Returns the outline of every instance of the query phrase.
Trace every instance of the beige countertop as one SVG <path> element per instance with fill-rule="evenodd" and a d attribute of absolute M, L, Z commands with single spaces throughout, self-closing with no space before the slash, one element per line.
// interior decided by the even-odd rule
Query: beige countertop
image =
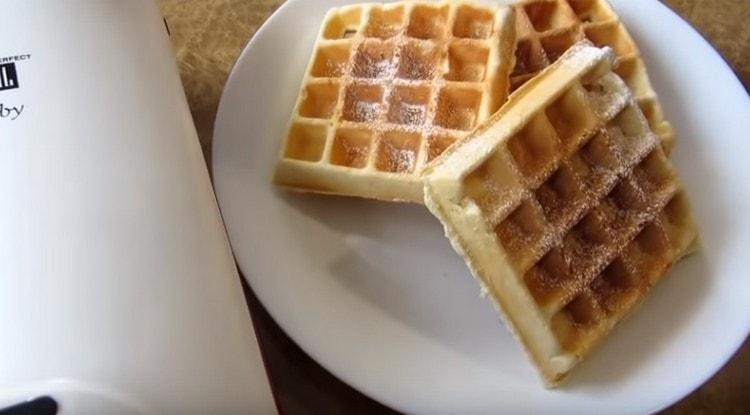
<path fill-rule="evenodd" d="M 187 95 L 206 159 L 210 161 L 210 151 L 214 119 L 221 94 L 228 75 L 235 61 L 249 39 L 268 16 L 281 4 L 284 0 L 156 0 L 168 22 Z M 371 414 L 392 413 L 394 412 L 370 400 L 342 383 L 305 355 L 276 325 L 252 294 L 248 292 L 248 299 L 279 405 L 285 414 L 326 413 L 356 413 Z M 665 3 L 696 27 L 722 54 L 733 67 L 746 86 L 750 85 L 750 0 L 666 0 Z M 750 412 L 750 357 L 750 344 L 747 342 L 725 367 L 707 383 L 664 413 L 671 414 L 715 413 L 737 414 Z"/>

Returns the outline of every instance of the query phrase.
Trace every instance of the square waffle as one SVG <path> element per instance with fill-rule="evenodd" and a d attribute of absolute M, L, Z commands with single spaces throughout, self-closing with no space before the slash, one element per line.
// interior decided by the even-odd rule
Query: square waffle
<path fill-rule="evenodd" d="M 571 47 L 553 64 L 513 93 L 503 108 L 431 164 L 425 171 L 425 204 L 440 219 L 456 251 L 461 254 L 514 333 L 520 339 L 548 386 L 560 382 L 655 285 L 672 265 L 691 250 L 698 236 L 683 189 L 671 164 L 626 84 L 612 70 L 614 55 L 610 48 L 600 49 L 585 41 Z"/>
<path fill-rule="evenodd" d="M 404 2 L 385 4 L 368 3 L 332 9 L 327 15 L 321 28 L 281 150 L 274 177 L 275 184 L 296 190 L 365 197 L 378 199 L 423 202 L 420 173 L 427 163 L 497 110 L 506 101 L 515 42 L 513 8 L 461 1 L 443 2 Z"/>
<path fill-rule="evenodd" d="M 587 39 L 599 47 L 610 46 L 617 55 L 615 71 L 632 90 L 638 103 L 649 122 L 651 128 L 660 138 L 667 155 L 671 152 L 674 145 L 674 132 L 670 124 L 664 118 L 661 106 L 656 94 L 652 87 L 638 48 L 617 15 L 605 0 L 524 0 L 515 6 L 516 10 L 517 37 L 516 62 L 511 78 L 511 89 L 516 89 L 558 58 L 566 50 L 572 45 L 583 39 Z"/>

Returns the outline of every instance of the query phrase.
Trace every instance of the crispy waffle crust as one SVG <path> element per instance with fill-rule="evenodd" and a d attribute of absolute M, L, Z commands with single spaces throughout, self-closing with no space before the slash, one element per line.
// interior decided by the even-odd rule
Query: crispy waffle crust
<path fill-rule="evenodd" d="M 555 385 L 639 303 L 672 265 L 692 249 L 698 236 L 684 192 L 675 171 L 626 84 L 612 69 L 614 53 L 583 41 L 569 49 L 557 61 L 511 95 L 507 104 L 466 138 L 452 146 L 425 170 L 425 201 L 430 211 L 442 221 L 447 235 L 524 346 L 548 385 Z"/>
<path fill-rule="evenodd" d="M 328 13 L 320 31 L 280 153 L 274 177 L 274 183 L 296 190 L 366 197 L 378 199 L 423 202 L 420 174 L 427 163 L 497 110 L 507 98 L 515 44 L 513 8 L 459 1 L 442 2 L 404 2 L 384 4 L 369 3 L 333 9 Z"/>
<path fill-rule="evenodd" d="M 516 89 L 554 61 L 572 45 L 583 39 L 587 39 L 599 47 L 610 46 L 617 56 L 615 68 L 615 72 L 623 79 L 633 92 L 638 103 L 649 122 L 651 128 L 660 138 L 666 154 L 670 153 L 674 145 L 675 135 L 672 127 L 664 118 L 661 106 L 656 94 L 652 87 L 638 48 L 620 20 L 606 0 L 523 0 L 516 6 L 517 41 L 516 62 L 511 78 L 512 89 Z"/>

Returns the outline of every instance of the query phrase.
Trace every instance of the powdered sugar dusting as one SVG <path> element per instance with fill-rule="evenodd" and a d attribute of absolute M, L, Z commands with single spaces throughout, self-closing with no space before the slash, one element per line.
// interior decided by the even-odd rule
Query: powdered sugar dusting
<path fill-rule="evenodd" d="M 355 101 L 349 109 L 349 116 L 347 117 L 353 121 L 364 122 L 370 122 L 375 120 L 378 116 L 380 109 L 380 105 L 379 103 L 364 101 Z"/>
<path fill-rule="evenodd" d="M 382 170 L 398 173 L 404 173 L 413 171 L 416 161 L 416 153 L 413 149 L 397 146 L 390 142 L 386 141 L 382 145 L 380 153 L 380 166 Z"/>

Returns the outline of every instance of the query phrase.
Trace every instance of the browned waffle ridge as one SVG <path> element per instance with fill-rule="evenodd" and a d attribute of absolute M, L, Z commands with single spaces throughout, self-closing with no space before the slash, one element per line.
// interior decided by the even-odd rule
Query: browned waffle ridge
<path fill-rule="evenodd" d="M 515 42 L 513 8 L 466 1 L 404 2 L 384 4 L 368 3 L 332 9 L 327 15 L 321 28 L 281 150 L 274 177 L 276 184 L 296 190 L 356 196 L 386 200 L 423 202 L 420 174 L 426 164 L 492 114 L 506 101 Z"/>
<path fill-rule="evenodd" d="M 558 58 L 570 46 L 583 39 L 587 39 L 599 47 L 610 46 L 617 56 L 615 71 L 632 90 L 641 109 L 649 121 L 650 127 L 660 138 L 666 154 L 670 153 L 674 145 L 675 136 L 671 125 L 665 120 L 659 99 L 652 87 L 643 61 L 639 49 L 613 9 L 605 0 L 525 0 L 516 5 L 517 42 L 516 55 L 516 63 L 511 78 L 512 90 L 517 88 Z"/>
<path fill-rule="evenodd" d="M 583 41 L 566 51 L 561 58 L 511 95 L 506 105 L 465 139 L 450 148 L 425 170 L 425 203 L 442 222 L 455 249 L 464 257 L 474 274 L 526 348 L 548 385 L 556 384 L 607 335 L 612 328 L 645 297 L 650 288 L 662 278 L 670 266 L 690 251 L 698 235 L 684 192 L 675 171 L 626 84 L 612 70 L 614 56 L 610 48 L 601 49 Z"/>

